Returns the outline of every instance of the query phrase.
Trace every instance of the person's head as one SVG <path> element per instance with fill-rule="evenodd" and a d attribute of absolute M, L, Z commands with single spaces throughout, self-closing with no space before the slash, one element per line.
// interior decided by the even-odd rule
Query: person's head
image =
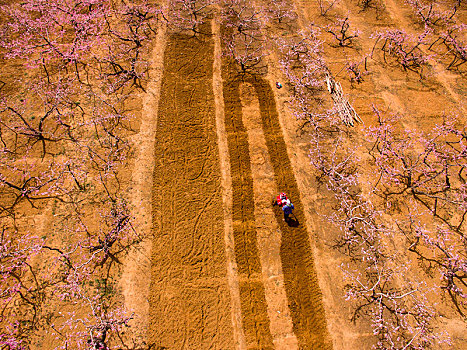
<path fill-rule="evenodd" d="M 280 196 L 281 199 L 286 199 L 287 198 L 286 193 L 281 193 Z"/>

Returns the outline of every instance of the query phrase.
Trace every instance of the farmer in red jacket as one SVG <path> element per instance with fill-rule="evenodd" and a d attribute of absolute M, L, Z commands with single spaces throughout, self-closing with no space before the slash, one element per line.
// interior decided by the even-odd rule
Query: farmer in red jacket
<path fill-rule="evenodd" d="M 286 222 L 289 218 L 289 215 L 292 214 L 294 207 L 293 202 L 292 204 L 289 198 L 288 200 L 286 193 L 280 193 L 273 202 L 273 206 L 277 205 L 282 208 L 282 209 L 284 213 L 284 219 Z"/>

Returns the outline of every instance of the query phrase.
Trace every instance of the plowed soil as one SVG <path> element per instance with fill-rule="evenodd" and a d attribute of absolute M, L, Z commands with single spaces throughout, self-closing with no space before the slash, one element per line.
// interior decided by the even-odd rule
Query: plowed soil
<path fill-rule="evenodd" d="M 181 35 L 171 35 L 167 42 L 156 135 L 154 183 L 153 188 L 153 215 L 154 235 L 152 253 L 152 272 L 150 298 L 150 325 L 149 338 L 156 339 L 161 346 L 176 349 L 219 348 L 233 348 L 233 343 L 230 316 L 230 298 L 226 280 L 226 267 L 223 236 L 224 228 L 218 152 L 216 138 L 212 84 L 213 50 L 213 41 L 208 37 L 200 39 Z"/>
<path fill-rule="evenodd" d="M 252 85 L 259 102 L 260 115 L 268 152 L 273 168 L 276 187 L 290 195 L 293 199 L 296 210 L 294 220 L 286 224 L 280 209 L 275 210 L 275 218 L 279 227 L 282 239 L 280 253 L 287 297 L 296 336 L 302 348 L 310 349 L 317 347 L 323 349 L 327 348 L 325 337 L 326 329 L 319 287 L 317 283 L 309 240 L 309 236 L 304 224 L 303 208 L 300 201 L 300 196 L 287 152 L 279 121 L 273 94 L 270 85 L 259 76 L 245 76 L 246 81 Z M 242 312 L 248 343 L 257 343 L 261 349 L 265 347 L 270 336 L 269 329 L 263 330 L 268 323 L 262 281 L 256 281 L 261 269 L 257 249 L 256 223 L 253 209 L 254 203 L 248 140 L 242 120 L 240 93 L 241 79 L 229 71 L 227 64 L 224 73 L 224 95 L 226 126 L 230 151 L 232 182 L 234 197 L 233 210 L 236 260 L 239 268 L 239 276 L 241 281 L 244 274 L 244 291 L 241 296 L 242 302 Z M 255 321 L 250 320 L 253 316 Z M 255 299 L 250 298 L 254 295 Z"/>

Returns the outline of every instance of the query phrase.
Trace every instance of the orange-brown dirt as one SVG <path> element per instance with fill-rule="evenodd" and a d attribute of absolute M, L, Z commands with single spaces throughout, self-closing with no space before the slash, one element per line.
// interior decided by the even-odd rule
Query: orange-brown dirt
<path fill-rule="evenodd" d="M 273 88 L 274 82 L 283 78 L 272 55 L 268 74 L 264 76 L 249 76 L 245 79 L 235 73 L 227 60 L 220 58 L 219 23 L 213 22 L 213 36 L 197 36 L 168 33 L 159 36 L 159 49 L 154 51 L 159 84 L 154 88 L 151 107 L 144 110 L 143 119 L 152 120 L 154 132 L 154 157 L 134 167 L 154 162 L 154 174 L 139 184 L 147 199 L 152 185 L 151 203 L 145 203 L 145 211 L 152 207 L 152 242 L 145 242 L 146 259 L 141 269 L 127 269 L 126 279 L 140 282 L 122 284 L 128 305 L 132 305 L 142 323 L 135 323 L 141 338 L 158 347 L 172 349 L 368 349 L 375 340 L 365 320 L 350 323 L 351 309 L 344 299 L 344 279 L 338 266 L 347 260 L 328 246 L 336 235 L 320 215 L 331 210 L 332 200 L 323 185 L 317 182 L 307 158 L 308 142 L 299 130 L 302 122 L 295 120 L 287 106 L 288 91 Z M 347 57 L 360 58 L 371 51 L 373 42 L 369 38 L 376 28 L 399 27 L 409 29 L 416 27 L 402 0 L 385 0 L 379 10 L 362 11 L 354 1 L 337 2 L 332 11 L 348 15 L 353 26 L 361 31 L 357 48 L 339 48 L 325 44 L 326 62 L 350 95 L 352 104 L 366 124 L 375 122 L 370 105 L 376 104 L 385 110 L 405 113 L 407 125 L 427 129 L 445 112 L 464 113 L 465 79 L 457 73 L 449 73 L 438 64 L 433 63 L 434 74 L 422 81 L 417 74 L 387 66 L 379 56 L 369 60 L 370 73 L 362 84 L 353 86 L 341 71 Z M 271 207 L 271 199 L 280 191 L 288 192 L 295 205 L 295 225 L 289 226 L 283 221 L 280 209 Z M 315 22 L 324 26 L 330 20 L 319 16 L 318 2 L 296 0 L 299 23 Z M 455 348 L 461 348 L 467 344 L 464 332 L 465 322 L 454 313 L 446 311 L 445 327 L 451 332 Z M 142 301 L 138 304 L 131 300 L 136 295 Z M 206 24 L 204 32 L 212 31 Z"/>
<path fill-rule="evenodd" d="M 144 342 L 155 349 L 370 349 L 375 339 L 366 320 L 350 321 L 353 310 L 344 299 L 345 281 L 339 266 L 348 260 L 330 246 L 337 234 L 321 215 L 332 213 L 333 200 L 323 184 L 318 181 L 308 158 L 309 144 L 301 121 L 296 120 L 289 108 L 290 91 L 274 89 L 275 82 L 284 80 L 275 55 L 271 53 L 267 74 L 242 77 L 235 73 L 229 61 L 220 56 L 221 30 L 217 17 L 202 27 L 206 35 L 194 36 L 174 33 L 160 25 L 151 59 L 150 78 L 146 94 L 142 94 L 141 119 L 136 121 L 140 131 L 131 137 L 135 150 L 134 163 L 127 170 L 132 174 L 128 193 L 136 213 L 135 226 L 145 238 L 125 259 L 119 284 L 125 305 L 136 313 L 130 324 L 135 344 Z M 427 130 L 446 113 L 465 114 L 466 72 L 448 72 L 440 63 L 430 62 L 429 73 L 423 80 L 416 73 L 389 66 L 376 52 L 368 61 L 369 73 L 361 84 L 353 85 L 345 75 L 343 68 L 347 58 L 359 59 L 372 52 L 374 41 L 369 36 L 379 28 L 399 28 L 414 32 L 419 26 L 403 0 L 380 0 L 380 10 L 370 9 L 362 12 L 357 0 L 336 1 L 331 13 L 349 16 L 352 28 L 362 31 L 353 48 L 341 48 L 329 45 L 333 37 L 323 34 L 326 62 L 334 76 L 339 80 L 366 126 L 376 122 L 371 107 L 375 103 L 382 110 L 401 113 L 406 117 L 402 122 L 405 127 Z M 434 294 L 433 301 L 441 305 L 443 319 L 438 326 L 451 333 L 454 349 L 467 348 L 466 321 Z M 311 22 L 324 26 L 333 20 L 319 15 L 319 1 L 293 0 L 301 26 Z M 287 225 L 279 208 L 270 206 L 273 197 L 284 190 L 295 204 L 293 225 Z M 49 226 L 52 213 L 44 212 L 24 219 L 32 226 Z M 351 130 L 356 141 L 363 140 L 362 125 Z M 465 23 L 465 10 L 458 15 Z M 360 153 L 364 166 L 365 152 Z"/>

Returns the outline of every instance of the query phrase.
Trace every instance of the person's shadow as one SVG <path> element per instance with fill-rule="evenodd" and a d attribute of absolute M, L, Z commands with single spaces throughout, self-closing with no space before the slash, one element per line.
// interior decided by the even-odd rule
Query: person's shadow
<path fill-rule="evenodd" d="M 294 214 L 292 214 L 285 220 L 289 227 L 297 227 L 299 226 L 299 222 L 295 215 Z M 293 215 L 293 218 L 292 216 Z"/>

